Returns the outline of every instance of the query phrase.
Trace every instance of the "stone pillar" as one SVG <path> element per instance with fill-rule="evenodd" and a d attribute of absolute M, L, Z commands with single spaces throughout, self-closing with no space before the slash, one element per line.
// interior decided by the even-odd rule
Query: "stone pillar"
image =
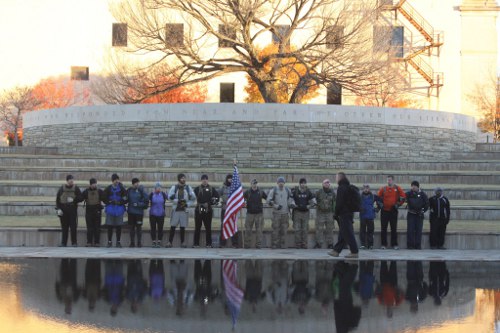
<path fill-rule="evenodd" d="M 497 30 L 497 17 L 500 9 L 495 0 L 463 0 L 462 3 L 458 8 L 461 15 L 461 83 L 462 113 L 478 117 L 482 116 L 475 106 L 467 96 L 473 93 L 478 85 L 485 84 L 490 81 L 496 82 L 496 74 L 498 53 Z"/>

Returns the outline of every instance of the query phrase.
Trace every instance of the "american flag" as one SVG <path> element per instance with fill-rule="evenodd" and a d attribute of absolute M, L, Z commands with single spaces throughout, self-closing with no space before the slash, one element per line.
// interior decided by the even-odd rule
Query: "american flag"
<path fill-rule="evenodd" d="M 239 176 L 236 164 L 234 167 L 233 176 L 225 212 L 223 222 L 223 231 L 222 238 L 227 239 L 234 235 L 237 231 L 237 226 L 238 216 L 240 211 L 244 204 L 243 191 Z"/>
<path fill-rule="evenodd" d="M 241 309 L 241 305 L 244 297 L 244 292 L 238 284 L 237 277 L 237 260 L 223 260 L 222 264 L 223 266 L 223 277 L 225 294 L 227 299 L 227 305 L 231 314 L 232 320 L 232 328 L 234 329 L 237 320 Z"/>

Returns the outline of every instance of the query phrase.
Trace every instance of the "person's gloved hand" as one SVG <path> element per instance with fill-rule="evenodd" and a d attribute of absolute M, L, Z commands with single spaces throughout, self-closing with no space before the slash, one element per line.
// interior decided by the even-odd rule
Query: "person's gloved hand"
<path fill-rule="evenodd" d="M 57 215 L 60 217 L 64 216 L 63 215 L 63 211 L 60 209 L 57 210 Z"/>

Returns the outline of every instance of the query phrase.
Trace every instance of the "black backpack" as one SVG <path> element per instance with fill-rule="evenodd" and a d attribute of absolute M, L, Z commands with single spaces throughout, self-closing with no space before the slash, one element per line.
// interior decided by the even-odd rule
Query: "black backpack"
<path fill-rule="evenodd" d="M 354 185 L 350 184 L 347 191 L 346 192 L 346 204 L 350 212 L 360 212 L 362 204 L 361 203 L 361 199 L 360 190 Z"/>

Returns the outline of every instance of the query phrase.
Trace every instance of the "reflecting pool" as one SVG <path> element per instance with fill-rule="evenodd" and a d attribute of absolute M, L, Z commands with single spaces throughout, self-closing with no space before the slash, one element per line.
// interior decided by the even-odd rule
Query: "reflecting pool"
<path fill-rule="evenodd" d="M 393 261 L 363 261 L 359 262 L 270 260 L 107 260 L 90 258 L 86 259 L 32 259 L 0 261 L 0 289 L 2 297 L 0 304 L 0 332 L 247 332 L 256 333 L 279 332 L 462 332 L 466 333 L 487 332 L 500 332 L 500 263 Z"/>

